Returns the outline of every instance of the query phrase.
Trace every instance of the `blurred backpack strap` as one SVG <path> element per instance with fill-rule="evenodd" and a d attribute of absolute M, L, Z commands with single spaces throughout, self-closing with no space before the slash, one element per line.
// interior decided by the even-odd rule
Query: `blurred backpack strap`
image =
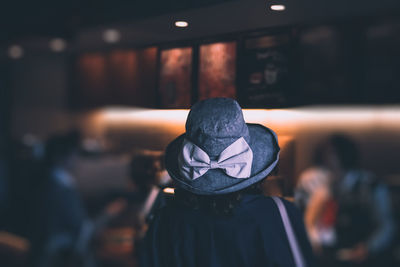
<path fill-rule="evenodd" d="M 273 196 L 271 197 L 277 206 L 279 210 L 280 214 L 285 230 L 289 243 L 296 267 L 306 267 L 302 253 L 300 248 L 290 220 L 283 202 L 282 201 L 279 197 Z"/>

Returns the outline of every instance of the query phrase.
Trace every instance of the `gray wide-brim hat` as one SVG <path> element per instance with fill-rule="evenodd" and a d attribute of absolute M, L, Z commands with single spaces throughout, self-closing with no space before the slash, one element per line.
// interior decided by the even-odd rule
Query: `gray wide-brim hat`
<path fill-rule="evenodd" d="M 168 145 L 165 156 L 166 168 L 172 179 L 176 182 L 176 186 L 193 193 L 201 195 L 216 195 L 236 192 L 262 180 L 274 169 L 278 161 L 280 150 L 276 134 L 270 129 L 258 124 L 245 124 L 242 111 L 239 105 L 235 100 L 227 98 L 212 98 L 197 103 L 191 108 L 186 123 L 186 132 L 177 138 Z M 228 175 L 223 167 L 214 164 L 230 147 L 234 147 L 231 151 L 236 151 L 235 143 L 239 140 L 251 149 L 245 150 L 248 167 L 246 176 L 238 178 Z M 197 175 L 198 177 L 193 176 L 195 172 L 185 164 L 195 157 L 193 149 L 203 155 L 207 154 L 211 162 L 209 168 Z M 186 155 L 187 161 L 181 159 L 185 149 L 189 151 Z M 230 160 L 237 155 L 228 156 Z M 191 149 L 186 148 L 189 144 Z"/>

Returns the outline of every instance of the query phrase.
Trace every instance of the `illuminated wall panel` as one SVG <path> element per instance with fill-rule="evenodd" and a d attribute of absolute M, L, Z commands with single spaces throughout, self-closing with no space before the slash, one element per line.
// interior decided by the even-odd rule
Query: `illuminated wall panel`
<path fill-rule="evenodd" d="M 214 97 L 225 97 L 236 98 L 236 88 L 235 84 L 236 78 L 236 42 L 228 42 L 226 43 L 217 43 L 204 45 L 200 46 L 199 63 L 199 92 L 198 92 L 200 100 Z"/>
<path fill-rule="evenodd" d="M 167 108 L 186 108 L 190 107 L 191 101 L 191 88 L 192 54 L 192 47 L 187 47 L 185 48 L 176 48 L 162 51 L 161 54 L 160 73 L 159 84 L 160 102 L 162 107 Z"/>
<path fill-rule="evenodd" d="M 75 105 L 82 106 L 93 106 L 105 104 L 107 100 L 107 92 L 108 86 L 107 77 L 106 58 L 104 54 L 98 53 L 89 53 L 83 55 L 79 57 L 77 67 L 77 82 L 78 86 L 76 94 L 73 100 Z"/>
<path fill-rule="evenodd" d="M 78 57 L 77 64 L 77 76 L 74 94 L 72 100 L 74 105 L 82 108 L 110 105 L 124 105 L 148 107 L 155 107 L 156 99 L 156 79 L 157 47 L 151 47 L 146 49 L 134 50 L 117 50 L 107 53 L 85 53 Z"/>
<path fill-rule="evenodd" d="M 109 73 L 109 81 L 111 89 L 110 94 L 111 100 L 116 104 L 120 104 L 150 107 L 154 107 L 156 95 L 155 96 L 156 76 L 156 64 L 157 48 L 154 47 L 141 50 L 119 50 L 111 52 L 108 57 Z"/>

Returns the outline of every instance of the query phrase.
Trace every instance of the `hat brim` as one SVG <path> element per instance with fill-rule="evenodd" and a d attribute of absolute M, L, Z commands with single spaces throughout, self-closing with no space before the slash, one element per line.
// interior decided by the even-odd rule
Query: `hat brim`
<path fill-rule="evenodd" d="M 253 159 L 250 178 L 234 178 L 227 175 L 220 169 L 210 169 L 202 176 L 194 180 L 187 179 L 180 174 L 179 169 L 178 157 L 180 153 L 185 134 L 178 137 L 168 145 L 165 156 L 166 162 L 166 168 L 171 178 L 175 181 L 177 186 L 195 194 L 204 195 L 215 195 L 231 193 L 241 190 L 264 179 L 275 167 L 279 159 L 279 152 L 280 150 L 276 134 L 270 129 L 259 124 L 247 124 L 249 130 L 250 140 L 249 145 L 253 153 Z"/>

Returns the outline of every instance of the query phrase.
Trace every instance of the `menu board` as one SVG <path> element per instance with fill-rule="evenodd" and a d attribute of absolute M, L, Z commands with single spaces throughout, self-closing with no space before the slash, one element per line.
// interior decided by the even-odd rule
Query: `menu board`
<path fill-rule="evenodd" d="M 362 86 L 365 96 L 369 103 L 400 103 L 400 19 L 390 19 L 386 20 L 380 21 L 367 26 L 365 33 L 366 38 L 365 45 L 365 56 L 364 65 L 365 73 Z"/>
<path fill-rule="evenodd" d="M 76 90 L 72 100 L 74 105 L 80 107 L 91 107 L 103 105 L 107 104 L 108 95 L 108 91 L 107 58 L 105 54 L 99 53 L 85 53 L 80 56 L 77 61 L 77 78 L 78 90 Z"/>
<path fill-rule="evenodd" d="M 112 93 L 110 101 L 119 104 L 133 105 L 137 106 L 154 107 L 156 95 L 155 85 L 156 87 L 156 68 L 157 48 L 154 47 L 140 50 L 117 50 L 110 52 L 108 58 L 109 74 L 109 83 L 112 87 Z"/>
<path fill-rule="evenodd" d="M 143 49 L 122 49 L 109 52 L 92 52 L 84 53 L 78 56 L 77 61 L 76 83 L 73 89 L 71 97 L 73 106 L 84 108 L 111 105 L 126 105 L 148 107 L 155 107 L 156 91 L 156 79 L 157 47 L 150 47 Z"/>
<path fill-rule="evenodd" d="M 199 100 L 216 97 L 223 97 L 236 98 L 236 42 L 222 42 L 218 43 L 206 44 L 200 46 L 199 55 L 198 92 Z"/>
<path fill-rule="evenodd" d="M 159 91 L 161 107 L 164 108 L 189 108 L 191 104 L 191 89 L 192 61 L 192 47 L 185 47 L 183 48 L 176 48 L 161 51 L 161 55 L 159 85 Z"/>
<path fill-rule="evenodd" d="M 287 95 L 289 80 L 289 67 L 291 59 L 290 54 L 290 34 L 281 34 L 279 35 L 266 36 L 255 38 L 246 39 L 243 56 L 243 60 L 241 84 L 243 99 L 242 101 L 245 107 L 266 108 L 284 106 L 287 100 Z"/>
<path fill-rule="evenodd" d="M 354 82 L 358 76 L 357 72 L 361 69 L 358 62 L 362 62 L 360 58 L 357 59 L 358 53 L 361 49 L 358 45 L 357 36 L 357 32 L 346 24 L 342 25 L 323 25 L 309 26 L 302 29 L 299 34 L 299 53 L 301 56 L 300 63 L 301 65 L 300 72 L 302 84 L 301 90 L 302 94 L 297 100 L 298 103 L 310 104 L 337 103 L 352 102 L 360 96 L 353 97 L 352 94 L 355 90 L 356 86 Z"/>

